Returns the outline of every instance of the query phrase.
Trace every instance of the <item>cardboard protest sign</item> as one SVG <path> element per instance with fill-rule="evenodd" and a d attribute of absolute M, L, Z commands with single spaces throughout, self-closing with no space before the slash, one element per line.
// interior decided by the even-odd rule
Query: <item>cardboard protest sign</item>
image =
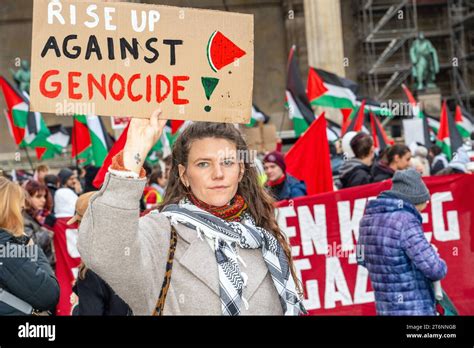
<path fill-rule="evenodd" d="M 272 124 L 265 125 L 261 122 L 257 127 L 253 127 L 249 128 L 245 127 L 242 127 L 241 130 L 246 140 L 249 149 L 259 152 L 275 151 L 277 144 L 277 137 L 276 126 Z"/>
<path fill-rule="evenodd" d="M 253 15 L 226 12 L 145 4 L 98 2 L 80 0 L 35 0 L 33 14 L 32 68 L 31 89 L 31 110 L 61 114 L 91 114 L 122 117 L 128 116 L 148 118 L 159 105 L 163 111 L 163 118 L 175 119 L 243 123 L 248 123 L 252 105 L 253 73 Z"/>

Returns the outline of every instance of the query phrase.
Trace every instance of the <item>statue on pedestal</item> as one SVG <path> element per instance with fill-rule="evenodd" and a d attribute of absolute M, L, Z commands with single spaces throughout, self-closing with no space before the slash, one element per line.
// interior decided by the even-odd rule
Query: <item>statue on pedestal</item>
<path fill-rule="evenodd" d="M 429 40 L 425 38 L 424 33 L 420 32 L 410 48 L 410 57 L 412 65 L 412 74 L 416 81 L 416 90 L 431 89 L 436 88 L 435 79 L 436 75 L 439 71 L 439 64 L 437 51 Z"/>
<path fill-rule="evenodd" d="M 13 78 L 16 83 L 18 87 L 22 92 L 24 91 L 28 93 L 29 95 L 30 88 L 30 84 L 31 72 L 29 68 L 29 63 L 26 59 L 21 61 L 20 69 L 16 71 L 16 72 L 12 70 L 12 72 Z"/>

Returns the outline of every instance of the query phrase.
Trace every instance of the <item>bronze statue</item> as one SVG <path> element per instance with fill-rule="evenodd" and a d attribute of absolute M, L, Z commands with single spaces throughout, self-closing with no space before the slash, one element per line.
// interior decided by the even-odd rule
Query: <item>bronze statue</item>
<path fill-rule="evenodd" d="M 29 63 L 26 59 L 21 61 L 20 70 L 19 68 L 16 72 L 12 70 L 11 69 L 13 77 L 13 78 L 16 83 L 18 87 L 21 91 L 26 91 L 29 95 L 30 87 L 30 83 L 31 73 L 29 67 Z"/>
<path fill-rule="evenodd" d="M 435 79 L 436 75 L 439 71 L 439 67 L 438 56 L 436 50 L 430 41 L 426 39 L 423 32 L 420 32 L 415 40 L 412 44 L 410 50 L 410 57 L 412 65 L 412 74 L 416 81 L 416 89 L 418 90 L 436 88 Z"/>

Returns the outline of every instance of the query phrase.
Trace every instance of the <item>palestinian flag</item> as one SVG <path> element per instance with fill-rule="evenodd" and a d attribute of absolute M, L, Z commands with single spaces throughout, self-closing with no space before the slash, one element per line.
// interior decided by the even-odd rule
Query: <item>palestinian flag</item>
<path fill-rule="evenodd" d="M 440 119 L 440 126 L 439 131 L 437 135 L 437 145 L 441 147 L 442 151 L 446 154 L 447 157 L 450 161 L 452 158 L 454 153 L 463 145 L 463 141 L 461 136 L 456 126 L 455 119 L 448 113 L 446 101 L 444 101 L 442 107 Z"/>
<path fill-rule="evenodd" d="M 357 132 L 362 131 L 364 125 L 365 117 L 365 108 L 366 100 L 364 99 L 358 109 L 354 112 L 351 115 L 342 126 L 342 135 L 350 131 L 355 131 Z"/>
<path fill-rule="evenodd" d="M 16 145 L 22 148 L 28 147 L 36 149 L 37 158 L 40 160 L 54 157 L 54 155 L 62 153 L 62 147 L 60 143 L 56 143 L 54 138 L 50 138 L 51 134 L 41 114 L 37 112 L 29 112 L 29 97 L 26 93 L 22 93 L 13 86 L 9 84 L 7 80 L 0 76 L 0 85 L 2 89 L 7 107 L 6 116 L 8 125 Z"/>
<path fill-rule="evenodd" d="M 424 116 L 419 104 L 416 100 L 411 92 L 405 84 L 403 84 L 401 85 L 408 99 L 410 106 L 411 106 L 412 114 L 415 117 L 423 118 Z"/>
<path fill-rule="evenodd" d="M 471 134 L 473 130 L 473 126 L 470 118 L 467 113 L 464 113 L 460 105 L 456 106 L 455 116 L 455 120 L 456 126 L 462 138 L 470 138 Z"/>
<path fill-rule="evenodd" d="M 120 152 L 124 148 L 127 138 L 128 131 L 130 123 L 130 121 L 122 132 L 122 133 L 113 145 L 108 153 L 95 177 L 93 181 L 93 186 L 100 189 L 104 181 L 106 173 L 107 173 L 110 165 L 111 165 L 113 157 Z"/>
<path fill-rule="evenodd" d="M 314 113 L 307 97 L 303 83 L 300 75 L 295 53 L 295 46 L 293 46 L 290 51 L 287 70 L 286 100 L 289 111 L 289 115 L 293 122 L 295 132 L 298 137 L 304 132 L 315 119 Z"/>
<path fill-rule="evenodd" d="M 357 88 L 355 83 L 347 79 L 345 79 L 327 71 L 310 67 L 308 75 L 307 86 L 307 93 L 310 103 L 315 106 L 329 107 L 341 109 L 345 108 L 353 109 L 356 101 L 356 96 L 354 92 L 350 87 L 355 86 L 353 89 Z"/>
<path fill-rule="evenodd" d="M 101 166 L 109 151 L 112 146 L 112 141 L 110 137 L 107 133 L 104 125 L 101 119 L 97 116 L 93 116 L 75 115 L 74 119 L 72 137 L 72 157 L 74 158 L 80 163 L 84 165 L 92 164 L 97 167 Z"/>
<path fill-rule="evenodd" d="M 172 132 L 172 127 L 166 125 L 164 128 L 161 136 L 157 142 L 152 148 L 147 156 L 146 162 L 152 165 L 156 165 L 159 161 L 158 152 L 162 153 L 163 158 L 165 158 L 171 154 L 172 150 L 172 145 L 175 141 L 180 132 L 176 131 L 174 135 Z"/>
<path fill-rule="evenodd" d="M 9 131 L 10 134 L 14 140 L 16 145 L 19 145 L 22 141 L 24 134 L 24 129 L 20 128 L 16 126 L 15 125 L 11 116 L 7 110 L 8 109 L 3 110 L 5 118 Z"/>
<path fill-rule="evenodd" d="M 163 159 L 171 155 L 173 146 L 178 137 L 182 132 L 192 121 L 170 120 L 164 128 L 162 135 L 155 145 L 153 146 L 148 155 L 146 161 L 152 165 L 156 165 L 159 160 L 158 153 L 161 152 Z"/>
<path fill-rule="evenodd" d="M 38 138 L 36 143 L 38 146 L 34 148 L 38 159 L 41 160 L 51 159 L 58 155 L 62 153 L 62 150 L 68 146 L 70 138 L 67 132 L 57 131 L 59 132 L 51 132 L 51 135 L 47 137 L 42 147 L 40 142 Z"/>
<path fill-rule="evenodd" d="M 393 115 L 390 109 L 385 107 L 382 107 L 381 103 L 374 100 L 370 98 L 364 97 L 358 97 L 358 99 L 355 104 L 356 106 L 360 106 L 362 102 L 360 101 L 365 100 L 365 106 L 364 108 L 366 113 L 374 113 L 375 115 L 387 117 L 392 117 Z"/>
<path fill-rule="evenodd" d="M 184 120 L 171 120 L 169 121 L 170 125 L 170 128 L 171 134 L 175 134 L 181 127 L 185 122 Z"/>
<path fill-rule="evenodd" d="M 388 137 L 379 119 L 372 113 L 370 113 L 370 121 L 373 140 L 375 149 L 379 149 L 377 150 L 382 151 L 388 146 L 394 144 L 394 141 Z"/>
<path fill-rule="evenodd" d="M 409 102 L 411 108 L 412 116 L 423 119 L 423 129 L 419 129 L 418 132 L 423 132 L 426 146 L 429 147 L 430 139 L 430 121 L 424 114 L 420 106 L 409 89 L 405 84 L 402 84 L 402 88 L 406 95 Z M 433 129 L 434 133 L 436 134 L 438 130 Z"/>
<path fill-rule="evenodd" d="M 259 122 L 267 123 L 270 117 L 261 111 L 257 106 L 253 104 L 252 107 L 252 112 L 250 120 L 251 121 L 247 124 L 245 125 L 248 127 L 254 127 Z"/>
<path fill-rule="evenodd" d="M 437 135 L 440 127 L 440 122 L 434 118 L 429 116 L 430 115 L 426 115 L 427 123 L 429 127 L 429 129 L 433 131 L 434 134 Z"/>

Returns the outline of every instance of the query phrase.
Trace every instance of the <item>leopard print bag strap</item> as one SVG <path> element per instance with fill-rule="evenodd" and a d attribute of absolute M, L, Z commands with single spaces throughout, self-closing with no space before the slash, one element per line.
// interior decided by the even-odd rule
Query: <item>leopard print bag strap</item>
<path fill-rule="evenodd" d="M 163 312 L 167 294 L 169 289 L 171 278 L 174 256 L 175 252 L 177 243 L 177 233 L 175 227 L 171 224 L 170 242 L 170 246 L 168 252 L 168 257 L 166 267 L 165 274 L 160 294 L 153 313 L 153 316 L 159 316 L 163 315 Z"/>

